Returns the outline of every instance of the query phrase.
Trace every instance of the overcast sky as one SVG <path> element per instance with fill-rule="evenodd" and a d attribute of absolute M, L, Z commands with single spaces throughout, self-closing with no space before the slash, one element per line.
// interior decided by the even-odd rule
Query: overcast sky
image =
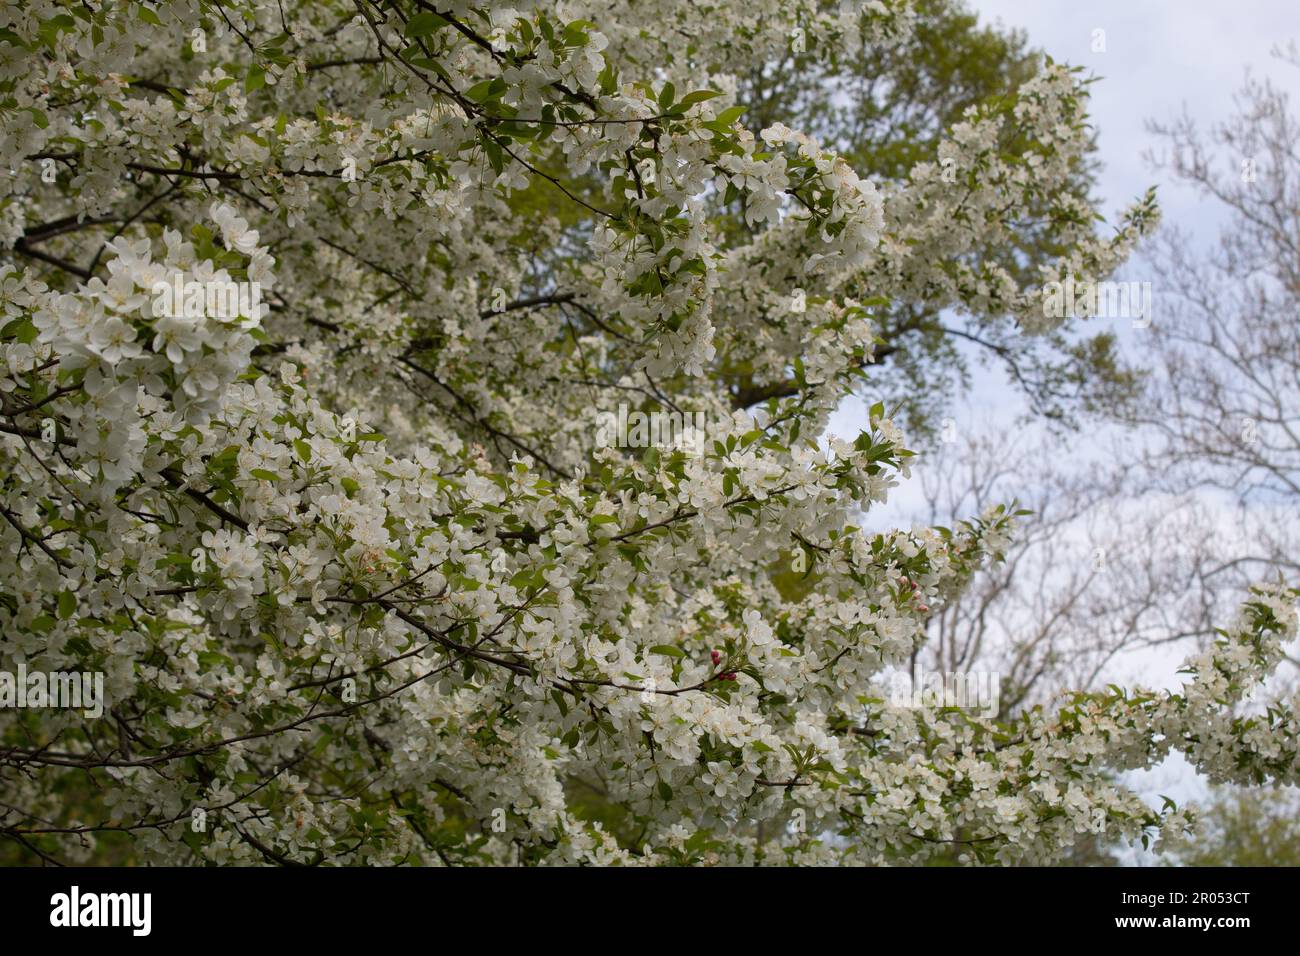
<path fill-rule="evenodd" d="M 1030 43 L 1062 62 L 1083 66 L 1101 79 L 1092 86 L 1091 114 L 1099 132 L 1099 154 L 1105 165 L 1098 182 L 1108 217 L 1152 184 L 1157 184 L 1166 219 L 1190 228 L 1214 223 L 1191 191 L 1175 186 L 1143 163 L 1142 152 L 1159 145 L 1143 126 L 1148 119 L 1168 119 L 1184 108 L 1205 127 L 1226 117 L 1247 70 L 1295 88 L 1300 85 L 1300 71 L 1272 60 L 1269 50 L 1291 38 L 1300 42 L 1300 2 L 1293 0 L 1069 0 L 967 0 L 983 20 L 1026 30 Z M 1105 30 L 1105 52 L 1092 52 L 1094 30 Z"/>

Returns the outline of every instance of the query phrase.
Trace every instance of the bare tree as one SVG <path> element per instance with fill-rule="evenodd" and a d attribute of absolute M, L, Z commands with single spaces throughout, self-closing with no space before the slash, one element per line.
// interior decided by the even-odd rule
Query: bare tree
<path fill-rule="evenodd" d="M 1160 309 L 1147 333 L 1154 367 L 1145 400 L 1137 405 L 1133 421 L 1155 437 L 1146 457 L 1154 487 L 1172 491 L 1205 490 L 1225 508 L 1232 506 L 1241 546 L 1221 547 L 1201 570 L 1201 585 L 1214 590 L 1236 590 L 1247 580 L 1270 576 L 1300 577 L 1300 196 L 1300 126 L 1284 92 L 1269 83 L 1248 79 L 1238 96 L 1236 115 L 1204 136 L 1186 115 L 1169 124 L 1153 123 L 1149 127 L 1168 143 L 1167 151 L 1151 160 L 1206 196 L 1228 218 L 1212 247 L 1198 251 L 1187 234 L 1168 229 L 1150 246 L 1147 256 L 1158 280 Z M 1285 58 L 1300 67 L 1294 48 Z"/>
<path fill-rule="evenodd" d="M 1089 444 L 1085 452 L 1071 446 L 1069 437 L 1030 428 L 999 429 L 982 425 L 935 447 L 916 469 L 924 500 L 913 517 L 937 525 L 1013 500 L 1029 511 L 1002 562 L 981 572 L 961 599 L 937 610 L 930 623 L 930 637 L 913 662 L 924 670 L 950 673 L 991 671 L 1000 675 L 1000 706 L 1004 713 L 1044 700 L 1062 686 L 1094 687 L 1116 655 L 1180 641 L 1207 639 L 1212 631 L 1202 623 L 1213 614 L 1215 594 L 1201 586 L 1205 566 L 1218 551 L 1222 517 L 1192 494 L 1173 495 L 1150 490 L 1119 435 L 1116 443 Z"/>

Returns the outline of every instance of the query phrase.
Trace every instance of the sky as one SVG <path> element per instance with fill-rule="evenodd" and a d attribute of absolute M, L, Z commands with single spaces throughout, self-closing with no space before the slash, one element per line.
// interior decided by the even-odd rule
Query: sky
<path fill-rule="evenodd" d="M 1155 184 L 1165 224 L 1187 231 L 1196 245 L 1212 241 L 1225 217 L 1218 208 L 1152 165 L 1147 154 L 1160 151 L 1162 141 L 1145 127 L 1150 120 L 1170 121 L 1185 110 L 1206 131 L 1233 113 L 1234 96 L 1247 75 L 1268 78 L 1300 100 L 1300 70 L 1273 58 L 1270 51 L 1290 41 L 1300 45 L 1300 0 L 978 0 L 966 0 L 984 22 L 1025 30 L 1030 46 L 1046 51 L 1056 61 L 1081 66 L 1099 79 L 1091 86 L 1091 118 L 1098 131 L 1098 157 L 1102 163 L 1096 192 L 1108 221 L 1117 221 L 1119 211 Z M 960 423 L 978 422 L 980 427 L 1007 427 L 1023 408 L 1001 370 L 974 370 L 973 389 L 953 403 L 953 417 Z M 1166 792 L 1181 803 L 1205 795 L 1205 784 L 1179 756 L 1173 758 L 1151 771 L 1131 776 L 1127 781 L 1152 802 Z M 1106 678 L 1172 688 L 1181 682 L 1176 670 L 1188 651 L 1184 646 L 1164 653 L 1146 652 L 1118 661 Z M 830 432 L 853 436 L 865 422 L 866 403 L 850 401 L 832 419 Z M 916 478 L 897 489 L 889 512 L 904 513 L 919 500 Z M 1129 864 L 1150 865 L 1154 857 L 1134 847 L 1121 857 Z M 1141 347 L 1127 330 L 1116 328 L 1129 347 Z M 1141 279 L 1134 265 L 1124 277 Z"/>
<path fill-rule="evenodd" d="M 1184 109 L 1204 127 L 1226 117 L 1247 70 L 1300 91 L 1300 71 L 1272 59 L 1270 49 L 1290 39 L 1300 43 L 1300 3 L 1292 0 L 1069 0 L 967 0 L 983 21 L 1026 30 L 1030 43 L 1062 62 L 1082 66 L 1101 79 L 1092 86 L 1092 115 L 1099 132 L 1099 154 L 1105 164 L 1098 183 L 1108 217 L 1153 183 L 1157 185 L 1166 220 L 1194 230 L 1211 230 L 1218 220 L 1213 210 L 1188 189 L 1176 185 L 1143 162 L 1143 151 L 1159 147 L 1158 140 L 1144 129 L 1148 119 L 1167 120 Z M 1105 52 L 1092 52 L 1094 30 L 1104 30 Z"/>

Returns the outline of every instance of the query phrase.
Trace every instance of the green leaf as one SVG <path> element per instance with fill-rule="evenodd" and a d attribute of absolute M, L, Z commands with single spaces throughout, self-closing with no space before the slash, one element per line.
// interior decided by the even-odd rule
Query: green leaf
<path fill-rule="evenodd" d="M 0 28 L 0 42 L 4 42 L 25 50 L 29 48 L 27 45 L 17 33 L 7 28 Z"/>
<path fill-rule="evenodd" d="M 490 79 L 479 82 L 468 89 L 464 94 L 466 98 L 476 103 L 481 103 L 489 98 L 494 80 Z"/>
<path fill-rule="evenodd" d="M 441 15 L 431 12 L 422 12 L 412 17 L 407 23 L 404 33 L 407 38 L 416 38 L 430 35 L 448 25 L 448 21 Z"/>
<path fill-rule="evenodd" d="M 729 126 L 733 123 L 746 111 L 746 107 L 742 105 L 736 105 L 725 110 L 718 115 L 716 122 L 725 126 Z"/>
<path fill-rule="evenodd" d="M 565 26 L 562 36 L 566 46 L 585 46 L 590 42 L 590 38 L 585 28 L 593 25 L 583 21 L 573 21 Z M 523 21 L 522 26 L 528 28 L 527 21 Z"/>
<path fill-rule="evenodd" d="M 77 607 L 78 602 L 74 593 L 66 590 L 59 593 L 58 598 L 58 615 L 60 619 L 65 620 L 71 617 Z"/>
<path fill-rule="evenodd" d="M 686 652 L 678 646 L 661 644 L 653 646 L 649 649 L 651 653 L 682 658 L 686 656 Z"/>
<path fill-rule="evenodd" d="M 28 344 L 36 339 L 38 332 L 28 316 L 21 316 L 6 324 L 0 331 L 0 339 L 14 337 L 19 343 Z"/>
<path fill-rule="evenodd" d="M 687 94 L 676 106 L 673 111 L 676 112 L 683 112 L 698 103 L 703 102 L 716 97 L 722 95 L 720 92 L 711 90 L 698 90 Z"/>

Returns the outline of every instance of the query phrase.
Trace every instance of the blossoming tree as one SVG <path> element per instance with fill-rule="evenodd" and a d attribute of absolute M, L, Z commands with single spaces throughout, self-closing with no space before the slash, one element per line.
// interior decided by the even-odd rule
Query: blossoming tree
<path fill-rule="evenodd" d="M 126 844 L 133 859 L 163 862 L 390 863 L 916 862 L 957 843 L 970 861 L 1052 860 L 1081 834 L 1138 837 L 1186 824 L 1183 810 L 1150 807 L 1112 782 L 1114 770 L 1151 765 L 1176 748 L 1217 780 L 1296 779 L 1295 702 L 1246 718 L 1235 707 L 1275 665 L 1295 624 L 1292 592 L 1259 590 L 1178 692 L 1080 692 L 1002 724 L 961 709 L 892 706 L 881 677 L 923 638 L 925 618 L 1005 545 L 1016 515 L 998 507 L 955 527 L 863 534 L 860 515 L 906 475 L 910 453 L 883 403 L 854 440 L 819 442 L 831 410 L 894 351 L 882 318 L 912 307 L 1045 336 L 1041 283 L 1109 273 L 1156 219 L 1148 196 L 1103 236 L 1079 176 L 1089 144 L 1082 82 L 1050 62 L 1005 94 L 971 106 L 928 156 L 893 177 L 863 178 L 836 150 L 787 121 L 746 126 L 746 77 L 776 62 L 812 63 L 821 74 L 908 43 L 918 24 L 906 4 L 775 2 L 486 3 L 358 0 L 68 3 L 34 0 L 0 10 L 0 228 L 0 565 L 0 668 L 105 674 L 104 717 L 51 707 L 0 709 L 0 833 L 28 859 L 78 860 Z M 599 446 L 598 421 L 619 406 L 706 415 L 708 438 L 699 449 Z M 813 586 L 793 599 L 773 586 L 773 562 L 806 568 Z M 238 315 L 211 309 L 203 291 L 247 287 Z"/>

